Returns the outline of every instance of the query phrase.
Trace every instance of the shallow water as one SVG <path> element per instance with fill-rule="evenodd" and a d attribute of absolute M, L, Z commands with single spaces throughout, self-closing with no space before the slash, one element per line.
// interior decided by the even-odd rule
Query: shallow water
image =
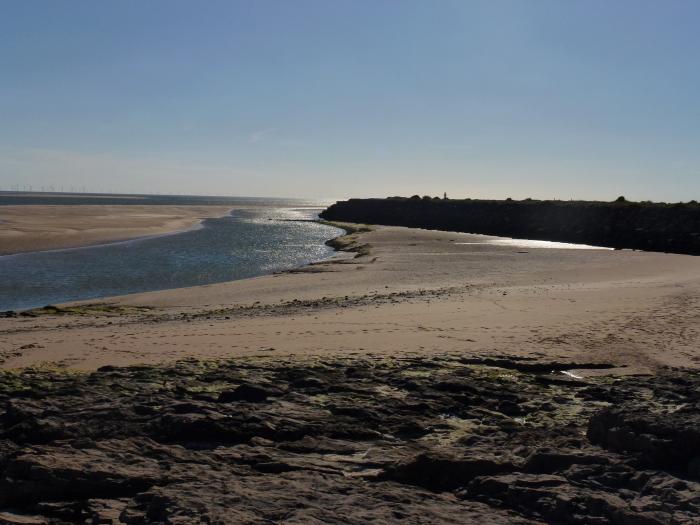
<path fill-rule="evenodd" d="M 454 244 L 467 245 L 485 245 L 511 247 L 524 248 L 566 249 L 602 250 L 613 250 L 613 248 L 600 247 L 583 244 L 576 244 L 551 241 L 533 240 L 519 239 L 500 238 L 496 239 L 490 239 L 486 241 L 470 242 L 460 242 Z"/>
<path fill-rule="evenodd" d="M 330 257 L 335 251 L 324 242 L 343 233 L 339 229 L 313 222 L 321 208 L 299 207 L 295 208 L 275 207 L 268 204 L 233 211 L 231 216 L 205 220 L 200 228 L 184 232 L 91 247 L 19 254 L 0 257 L 0 310 L 20 310 L 62 302 L 221 282 L 258 276 L 297 267 Z"/>

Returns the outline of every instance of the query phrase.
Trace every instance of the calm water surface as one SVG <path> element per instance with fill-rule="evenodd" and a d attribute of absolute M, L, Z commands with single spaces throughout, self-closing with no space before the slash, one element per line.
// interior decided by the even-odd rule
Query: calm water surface
<path fill-rule="evenodd" d="M 221 282 L 258 276 L 292 268 L 330 257 L 334 251 L 323 243 L 341 234 L 342 230 L 313 222 L 321 208 L 309 207 L 282 207 L 272 202 L 252 206 L 246 201 L 247 208 L 234 210 L 231 216 L 206 220 L 199 229 L 168 235 L 85 248 L 27 253 L 0 257 L 0 310 L 20 310 L 62 302 Z"/>

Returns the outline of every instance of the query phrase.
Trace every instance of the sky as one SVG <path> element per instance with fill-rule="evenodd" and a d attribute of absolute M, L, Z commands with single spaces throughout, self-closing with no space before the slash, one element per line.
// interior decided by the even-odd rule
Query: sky
<path fill-rule="evenodd" d="M 0 0 L 0 188 L 70 188 L 113 192 L 335 198 L 423 194 L 481 198 L 627 199 L 665 201 L 700 200 L 700 2 L 693 0 L 422 0 L 205 0 L 99 0 Z"/>

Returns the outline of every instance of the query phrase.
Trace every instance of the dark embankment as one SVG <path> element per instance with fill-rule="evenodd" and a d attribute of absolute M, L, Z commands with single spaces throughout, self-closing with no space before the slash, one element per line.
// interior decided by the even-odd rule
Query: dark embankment
<path fill-rule="evenodd" d="M 696 203 L 681 204 L 645 203 L 623 201 L 609 202 L 575 201 L 536 201 L 455 200 L 432 198 L 405 198 L 394 197 L 386 199 L 353 199 L 338 202 L 322 212 L 321 217 L 327 220 L 433 229 L 529 239 L 588 244 L 599 246 L 700 255 L 700 206 Z"/>

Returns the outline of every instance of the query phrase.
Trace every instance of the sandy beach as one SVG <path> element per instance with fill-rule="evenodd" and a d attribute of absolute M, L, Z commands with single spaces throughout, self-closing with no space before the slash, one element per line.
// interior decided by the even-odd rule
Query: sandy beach
<path fill-rule="evenodd" d="M 700 508 L 697 455 L 700 352 L 698 348 L 700 259 L 690 256 L 625 251 L 542 248 L 474 235 L 379 226 L 335 240 L 348 251 L 332 259 L 286 273 L 225 283 L 68 304 L 0 318 L 0 403 L 4 425 L 1 444 L 0 517 L 4 522 L 45 524 L 101 523 L 190 523 L 198 515 L 213 523 L 390 523 L 493 524 L 695 523 Z"/>
<path fill-rule="evenodd" d="M 87 370 L 106 365 L 171 362 L 188 357 L 215 358 L 262 355 L 269 357 L 381 355 L 516 355 L 525 357 L 615 364 L 617 373 L 650 373 L 662 366 L 700 367 L 697 302 L 700 290 L 700 260 L 691 256 L 627 251 L 552 249 L 487 243 L 490 238 L 465 234 L 390 227 L 373 227 L 372 231 L 356 233 L 345 240 L 350 247 L 360 251 L 292 272 L 221 284 L 155 292 L 80 303 L 76 314 L 0 319 L 3 335 L 0 346 L 4 369 L 41 364 Z"/>
<path fill-rule="evenodd" d="M 78 247 L 125 240 L 146 236 L 164 234 L 193 228 L 204 219 L 226 215 L 232 208 L 225 206 L 82 205 L 78 206 L 54 205 L 9 205 L 0 207 L 0 255 L 25 252 Z"/>

